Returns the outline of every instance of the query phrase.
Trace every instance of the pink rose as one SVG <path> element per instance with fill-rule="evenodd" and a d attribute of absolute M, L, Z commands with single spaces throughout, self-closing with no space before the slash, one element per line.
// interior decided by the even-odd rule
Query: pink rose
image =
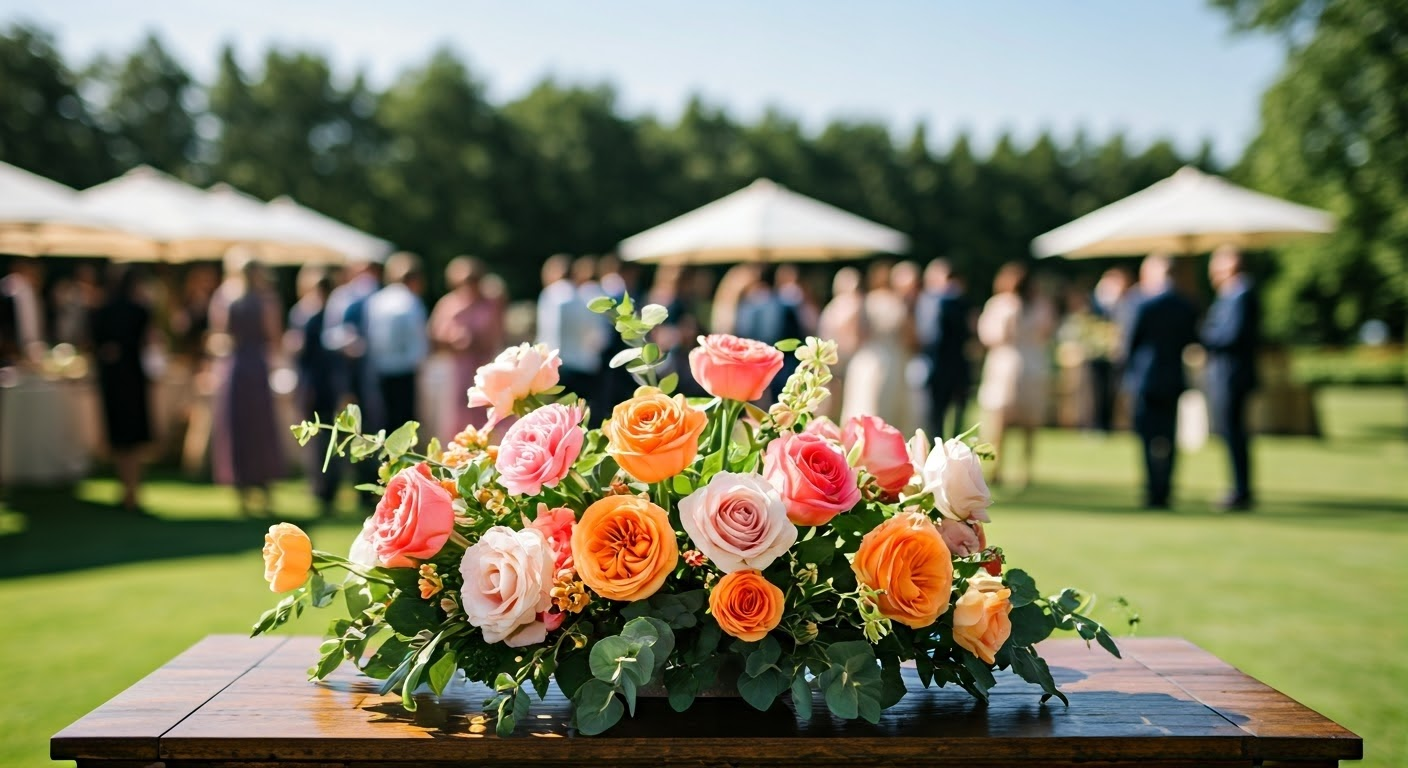
<path fill-rule="evenodd" d="M 536 516 L 528 526 L 544 534 L 554 554 L 554 570 L 559 571 L 565 568 L 569 569 L 573 567 L 572 560 L 571 541 L 572 531 L 576 521 L 575 513 L 569 508 L 558 508 L 550 509 L 540 502 Z"/>
<path fill-rule="evenodd" d="M 982 552 L 986 546 L 986 540 L 981 523 L 974 521 L 960 521 L 947 518 L 942 518 L 940 525 L 940 532 L 951 553 L 956 556 L 965 557 Z"/>
<path fill-rule="evenodd" d="M 516 402 L 551 388 L 559 382 L 558 368 L 561 362 L 556 351 L 540 344 L 532 345 L 526 343 L 505 350 L 492 362 L 480 367 L 474 376 L 474 385 L 468 392 L 468 407 L 489 407 L 487 429 L 512 414 Z"/>
<path fill-rule="evenodd" d="M 839 445 L 843 443 L 843 438 L 842 431 L 835 422 L 825 416 L 819 416 L 811 420 L 804 429 L 804 432 L 818 434 L 827 439 Z"/>
<path fill-rule="evenodd" d="M 580 407 L 551 404 L 531 412 L 515 422 L 504 435 L 495 463 L 499 483 L 513 495 L 537 495 L 545 487 L 554 487 L 569 473 L 581 450 L 585 434 L 580 425 L 582 414 Z"/>
<path fill-rule="evenodd" d="M 690 369 L 695 379 L 709 394 L 725 399 L 749 402 L 760 399 L 783 365 L 784 357 L 781 351 L 768 344 L 727 334 L 712 334 L 699 339 L 700 346 L 691 351 L 689 357 Z"/>
<path fill-rule="evenodd" d="M 372 518 L 370 537 L 377 559 L 386 567 L 411 567 L 415 565 L 413 559 L 423 560 L 431 558 L 440 551 L 449 537 L 453 527 L 454 515 L 451 495 L 431 475 L 429 465 L 423 463 L 399 471 L 389 482 Z"/>
<path fill-rule="evenodd" d="M 945 517 L 961 521 L 971 519 L 986 522 L 990 520 L 985 511 L 993 502 L 983 474 L 980 459 L 968 445 L 956 439 L 951 439 L 945 442 L 936 443 L 928 455 L 920 472 L 923 483 L 923 492 L 933 494 L 935 506 Z"/>
<path fill-rule="evenodd" d="M 546 639 L 547 628 L 538 615 L 551 607 L 551 590 L 554 582 L 553 553 L 540 531 L 532 529 L 517 531 L 505 526 L 494 526 L 486 531 L 479 540 L 465 551 L 460 568 L 463 579 L 461 602 L 468 622 L 481 630 L 486 641 L 492 643 L 503 642 L 510 647 L 521 647 L 542 642 Z"/>
<path fill-rule="evenodd" d="M 787 508 L 777 490 L 761 475 L 719 472 L 705 485 L 678 502 L 681 524 L 697 549 L 725 573 L 746 569 L 764 570 L 796 542 L 797 530 L 788 517 Z"/>
<path fill-rule="evenodd" d="M 764 476 L 778 491 L 786 505 L 789 519 L 799 525 L 816 526 L 825 524 L 838 514 L 852 509 L 860 500 L 857 471 L 849 466 L 841 449 L 817 434 L 785 432 L 769 444 L 764 459 Z"/>
<path fill-rule="evenodd" d="M 882 490 L 888 494 L 895 495 L 905 487 L 913 476 L 914 472 L 905 438 L 899 430 L 875 416 L 853 416 L 846 424 L 842 434 L 844 447 L 848 456 L 857 443 L 861 444 L 859 465 L 875 477 Z"/>

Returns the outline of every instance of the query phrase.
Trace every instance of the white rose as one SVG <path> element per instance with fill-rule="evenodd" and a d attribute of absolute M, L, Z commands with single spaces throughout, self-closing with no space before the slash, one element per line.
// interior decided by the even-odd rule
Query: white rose
<path fill-rule="evenodd" d="M 369 516 L 364 522 L 363 528 L 352 544 L 348 554 L 348 561 L 369 568 L 377 567 L 379 563 L 376 555 L 375 546 L 371 538 L 371 533 L 373 525 L 373 518 Z"/>
<path fill-rule="evenodd" d="M 549 350 L 544 344 L 524 344 L 504 350 L 493 361 L 480 367 L 476 372 L 473 386 L 468 392 L 468 407 L 487 407 L 489 411 L 488 427 L 511 415 L 516 402 L 555 386 L 559 380 L 560 359 L 556 350 Z"/>
<path fill-rule="evenodd" d="M 461 595 L 462 607 L 469 623 L 481 629 L 487 642 L 503 642 L 510 647 L 520 647 L 545 641 L 547 628 L 537 615 L 551 606 L 550 592 L 554 578 L 554 555 L 545 537 L 535 529 L 516 531 L 503 525 L 491 528 L 464 553 L 460 568 L 464 583 Z"/>
<path fill-rule="evenodd" d="M 720 472 L 712 477 L 709 482 L 679 502 L 682 525 L 696 547 L 723 572 L 728 573 L 744 569 L 764 570 L 797 541 L 797 529 L 788 518 L 786 506 L 776 488 L 761 475 Z"/>
<path fill-rule="evenodd" d="M 936 443 L 929 453 L 922 470 L 923 492 L 933 494 L 936 508 L 944 515 L 956 520 L 974 519 L 985 522 L 989 520 L 985 510 L 993 503 L 982 471 L 981 460 L 966 444 L 954 438 L 942 443 Z"/>

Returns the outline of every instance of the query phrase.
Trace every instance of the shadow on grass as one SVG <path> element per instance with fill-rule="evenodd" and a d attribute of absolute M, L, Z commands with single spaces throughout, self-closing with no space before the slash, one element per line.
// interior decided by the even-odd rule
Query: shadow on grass
<path fill-rule="evenodd" d="M 80 570 L 95 567 L 185 557 L 248 552 L 268 528 L 268 519 L 166 519 L 143 513 L 130 512 L 116 506 L 77 499 L 71 489 L 13 489 L 6 504 L 13 519 L 5 521 L 4 530 L 15 532 L 0 535 L 0 579 Z"/>

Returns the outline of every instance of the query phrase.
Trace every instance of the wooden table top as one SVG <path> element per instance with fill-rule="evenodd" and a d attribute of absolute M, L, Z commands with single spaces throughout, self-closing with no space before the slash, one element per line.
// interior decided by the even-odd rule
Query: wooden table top
<path fill-rule="evenodd" d="M 304 672 L 316 660 L 319 637 L 210 636 L 52 738 L 51 757 L 92 765 L 140 765 L 159 760 L 168 768 L 284 763 L 335 765 L 515 764 L 864 765 L 1064 766 L 1241 766 L 1268 765 L 1327 766 L 1362 757 L 1361 738 L 1186 641 L 1166 638 L 1122 639 L 1123 661 L 1075 640 L 1050 640 L 1039 648 L 1072 704 L 1039 703 L 1039 690 L 1010 675 L 1001 675 L 987 707 L 957 689 L 924 689 L 911 677 L 910 693 L 876 725 L 830 718 L 818 695 L 811 720 L 798 720 L 785 700 L 764 714 L 737 700 L 699 700 L 688 713 L 674 714 L 663 700 L 641 700 L 636 714 L 600 737 L 576 737 L 570 724 L 571 706 L 554 688 L 509 739 L 500 739 L 480 712 L 488 689 L 456 683 L 440 698 L 425 691 L 415 714 L 402 711 L 398 696 L 377 696 L 375 684 L 346 666 L 323 684 L 307 683 Z"/>

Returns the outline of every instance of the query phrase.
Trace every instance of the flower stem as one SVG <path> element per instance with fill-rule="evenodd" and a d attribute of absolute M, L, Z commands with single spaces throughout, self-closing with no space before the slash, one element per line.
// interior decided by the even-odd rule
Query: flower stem
<path fill-rule="evenodd" d="M 471 545 L 467 538 L 458 532 L 452 530 L 450 533 L 450 540 L 466 549 L 468 549 Z"/>

